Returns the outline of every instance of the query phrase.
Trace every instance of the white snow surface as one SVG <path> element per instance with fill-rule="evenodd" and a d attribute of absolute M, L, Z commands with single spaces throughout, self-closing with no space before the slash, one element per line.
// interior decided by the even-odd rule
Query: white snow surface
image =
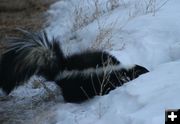
<path fill-rule="evenodd" d="M 100 0 L 100 10 L 104 12 L 96 19 L 85 26 L 75 31 L 77 32 L 69 33 L 73 28 L 73 5 L 78 3 L 84 10 L 89 11 L 90 15 L 94 11 L 93 7 L 87 7 L 89 0 L 77 0 L 73 2 L 73 0 L 67 1 L 60 1 L 53 5 L 50 10 L 54 16 L 51 26 L 47 28 L 51 35 L 62 39 L 62 45 L 63 49 L 72 52 L 78 52 L 89 48 L 93 43 L 99 32 L 98 26 L 104 30 L 112 29 L 111 32 L 111 36 L 105 36 L 110 37 L 110 43 L 111 47 L 102 49 L 110 52 L 114 55 L 124 64 L 138 64 L 144 66 L 150 70 L 150 72 L 141 76 L 138 78 L 111 92 L 107 96 L 96 97 L 91 100 L 81 104 L 61 103 L 55 107 L 57 111 L 53 111 L 56 113 L 57 124 L 163 124 L 165 121 L 165 109 L 175 109 L 180 108 L 180 97 L 177 96 L 180 94 L 180 41 L 180 0 L 170 0 L 164 5 L 165 0 L 157 0 L 154 6 L 157 11 L 147 12 L 145 10 L 146 6 L 143 0 L 126 0 L 112 11 L 108 11 L 105 4 L 107 2 Z M 144 0 L 147 2 L 150 0 Z M 70 37 L 76 37 L 73 39 Z M 103 41 L 106 43 L 107 40 Z"/>
<path fill-rule="evenodd" d="M 98 4 L 100 13 L 98 17 L 93 20 L 92 16 L 96 9 L 93 0 L 60 0 L 53 4 L 47 12 L 51 15 L 50 24 L 46 29 L 50 37 L 54 37 L 60 40 L 63 50 L 70 54 L 92 48 L 98 49 L 102 49 L 109 52 L 115 56 L 125 65 L 139 64 L 149 69 L 150 72 L 142 75 L 136 79 L 112 91 L 108 95 L 102 96 L 98 96 L 86 102 L 79 104 L 75 104 L 62 102 L 62 100 L 54 105 L 47 111 L 38 114 L 35 119 L 37 124 L 165 124 L 165 109 L 176 109 L 180 108 L 180 97 L 177 96 L 180 94 L 180 17 L 180 0 L 156 0 L 147 10 L 147 3 L 151 0 L 120 0 L 118 8 L 110 9 L 108 0 L 99 0 Z M 84 25 L 78 28 L 74 29 L 75 17 L 75 9 L 77 6 L 82 9 L 82 14 L 91 19 Z M 103 36 L 104 40 L 100 44 L 96 44 L 96 39 L 101 31 L 99 30 L 109 31 L 111 32 Z M 21 96 L 21 91 L 25 92 L 22 87 L 21 87 L 14 91 L 15 96 Z M 26 91 L 31 94 L 26 86 Z M 39 92 L 35 91 L 35 95 Z M 24 94 L 23 97 L 27 95 Z"/>

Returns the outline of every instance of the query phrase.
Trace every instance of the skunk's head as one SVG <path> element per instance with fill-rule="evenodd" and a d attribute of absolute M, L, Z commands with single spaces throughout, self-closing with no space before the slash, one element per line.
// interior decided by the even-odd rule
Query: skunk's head
<path fill-rule="evenodd" d="M 138 65 L 135 65 L 135 66 L 129 69 L 127 69 L 127 74 L 126 72 L 127 76 L 131 79 L 129 80 L 132 80 L 136 78 L 145 73 L 149 72 L 146 68 Z"/>

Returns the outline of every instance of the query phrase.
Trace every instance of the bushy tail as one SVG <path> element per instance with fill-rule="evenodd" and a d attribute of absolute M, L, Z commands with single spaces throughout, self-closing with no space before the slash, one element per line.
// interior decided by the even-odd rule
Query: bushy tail
<path fill-rule="evenodd" d="M 45 31 L 38 33 L 33 33 L 23 30 L 18 29 L 24 34 L 23 38 L 20 38 L 16 37 L 8 39 L 7 43 L 6 44 L 6 49 L 2 55 L 1 57 L 0 66 L 1 66 L 0 71 L 0 86 L 7 94 L 11 92 L 14 88 L 15 87 L 31 77 L 31 76 L 35 74 L 43 76 L 49 80 L 53 80 L 55 75 L 56 75 L 61 68 L 61 62 L 63 62 L 63 58 L 64 58 L 62 51 L 60 47 L 60 43 L 56 40 L 55 39 L 49 40 Z"/>

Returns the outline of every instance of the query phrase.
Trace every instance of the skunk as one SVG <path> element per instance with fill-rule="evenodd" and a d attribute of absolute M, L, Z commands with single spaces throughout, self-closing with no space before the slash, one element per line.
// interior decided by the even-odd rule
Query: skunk
<path fill-rule="evenodd" d="M 20 85 L 27 80 L 34 74 L 39 75 L 44 77 L 48 80 L 52 80 L 53 81 L 58 72 L 64 70 L 64 69 L 73 70 L 81 70 L 87 68 L 91 68 L 89 67 L 95 68 L 98 66 L 103 66 L 101 65 L 105 63 L 104 61 L 108 59 L 112 60 L 112 64 L 118 63 L 116 64 L 120 63 L 112 56 L 105 52 L 99 51 L 87 51 L 83 53 L 77 54 L 75 54 L 71 56 L 65 57 L 61 49 L 59 41 L 53 38 L 52 41 L 49 40 L 45 31 L 44 32 L 36 33 L 32 33 L 24 30 L 18 29 L 23 33 L 24 37 L 20 38 L 16 37 L 8 39 L 6 45 L 6 49 L 4 53 L 2 54 L 0 64 L 0 86 L 8 95 L 16 86 Z"/>
<path fill-rule="evenodd" d="M 10 38 L 6 45 L 6 49 L 1 57 L 0 66 L 0 87 L 8 94 L 17 86 L 21 85 L 33 75 L 43 76 L 45 79 L 53 81 L 61 88 L 64 99 L 68 102 L 74 102 L 78 103 L 93 97 L 96 95 L 102 95 L 106 94 L 110 91 L 123 84 L 135 78 L 144 73 L 148 72 L 148 70 L 142 66 L 136 65 L 128 68 L 122 65 L 115 57 L 104 51 L 86 51 L 79 53 L 73 54 L 69 56 L 65 56 L 61 48 L 60 42 L 55 39 L 49 40 L 45 31 L 38 33 L 33 33 L 23 30 L 19 30 L 25 35 L 21 38 Z"/>

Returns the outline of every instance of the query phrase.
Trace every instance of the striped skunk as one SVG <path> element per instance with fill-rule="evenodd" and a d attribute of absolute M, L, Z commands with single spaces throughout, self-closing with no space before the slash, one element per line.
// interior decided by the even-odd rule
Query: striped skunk
<path fill-rule="evenodd" d="M 96 95 L 102 95 L 106 94 L 110 91 L 123 84 L 135 78 L 144 73 L 148 72 L 148 70 L 142 66 L 136 65 L 130 68 L 125 67 L 113 56 L 106 52 L 102 51 L 86 51 L 68 56 L 64 56 L 63 52 L 60 45 L 59 41 L 53 38 L 50 42 L 45 31 L 40 33 L 33 33 L 23 30 L 19 30 L 25 35 L 21 38 L 10 38 L 7 43 L 5 52 L 2 55 L 0 63 L 0 86 L 8 95 L 15 87 L 20 85 L 27 80 L 33 75 L 37 75 L 42 76 L 48 80 L 55 81 L 57 85 L 61 88 L 64 99 L 68 102 L 74 102 L 78 103 L 91 98 Z"/>

